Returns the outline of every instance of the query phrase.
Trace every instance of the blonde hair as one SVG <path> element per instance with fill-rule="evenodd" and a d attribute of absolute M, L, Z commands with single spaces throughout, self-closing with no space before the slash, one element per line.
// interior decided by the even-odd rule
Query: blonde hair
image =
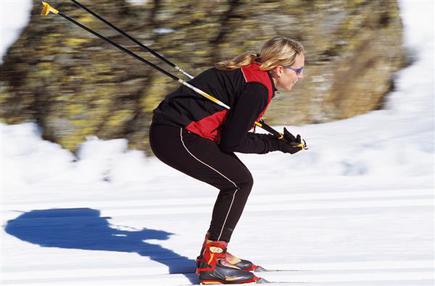
<path fill-rule="evenodd" d="M 222 61 L 215 64 L 215 67 L 220 70 L 233 70 L 250 64 L 256 62 L 260 64 L 260 69 L 264 71 L 272 70 L 275 67 L 280 65 L 285 66 L 289 66 L 294 64 L 296 56 L 303 53 L 304 49 L 301 43 L 295 40 L 285 37 L 277 36 L 264 43 L 259 54 L 248 52 L 242 54 L 232 59 Z"/>

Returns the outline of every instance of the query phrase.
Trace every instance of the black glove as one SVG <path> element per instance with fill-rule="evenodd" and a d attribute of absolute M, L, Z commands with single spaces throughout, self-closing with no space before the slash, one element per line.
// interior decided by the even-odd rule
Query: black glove
<path fill-rule="evenodd" d="M 284 127 L 284 131 L 283 135 L 284 137 L 283 139 L 293 147 L 299 147 L 303 149 L 308 149 L 307 145 L 305 140 L 301 138 L 302 137 L 298 134 L 296 137 L 292 134 Z"/>
<path fill-rule="evenodd" d="M 298 152 L 302 150 L 303 149 L 308 149 L 305 140 L 302 139 L 300 135 L 295 136 L 289 132 L 285 127 L 284 130 L 283 137 L 279 139 L 275 137 L 272 139 L 275 139 L 271 142 L 271 146 L 270 151 L 280 150 L 281 152 L 293 154 Z"/>

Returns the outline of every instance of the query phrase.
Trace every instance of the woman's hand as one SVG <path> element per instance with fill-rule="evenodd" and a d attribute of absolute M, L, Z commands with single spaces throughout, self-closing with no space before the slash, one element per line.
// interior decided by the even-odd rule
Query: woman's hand
<path fill-rule="evenodd" d="M 292 134 L 285 128 L 284 129 L 283 136 L 281 139 L 277 139 L 277 149 L 282 152 L 287 153 L 293 154 L 302 150 L 307 150 L 308 148 L 305 140 L 300 137 L 299 133 L 296 137 Z"/>

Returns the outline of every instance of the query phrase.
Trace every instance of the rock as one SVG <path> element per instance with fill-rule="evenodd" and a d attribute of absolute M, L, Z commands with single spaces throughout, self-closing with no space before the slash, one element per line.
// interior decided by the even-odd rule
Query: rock
<path fill-rule="evenodd" d="M 391 90 L 393 74 L 405 65 L 405 53 L 402 47 L 402 28 L 397 1 L 385 0 L 372 1 L 344 0 L 322 1 L 238 1 L 145 1 L 133 4 L 125 1 L 85 0 L 81 2 L 194 75 L 223 59 L 246 51 L 257 50 L 264 41 L 277 34 L 296 38 L 304 44 L 306 51 L 305 79 L 290 93 L 277 96 L 265 116 L 270 124 L 299 124 L 323 122 L 347 118 L 381 108 L 386 94 Z M 8 124 L 34 120 L 42 127 L 44 138 L 57 142 L 74 151 L 87 136 L 94 135 L 104 139 L 127 138 L 131 147 L 148 150 L 147 133 L 152 111 L 166 94 L 177 87 L 176 83 L 58 16 L 40 16 L 40 1 L 35 0 L 30 22 L 19 38 L 8 51 L 0 70 L 0 119 Z M 164 67 L 170 69 L 81 9 L 66 1 L 51 1 L 52 5 L 66 14 Z"/>

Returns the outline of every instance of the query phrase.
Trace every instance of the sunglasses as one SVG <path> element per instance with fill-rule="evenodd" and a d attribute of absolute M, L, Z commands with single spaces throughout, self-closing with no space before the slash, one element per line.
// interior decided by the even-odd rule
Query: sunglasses
<path fill-rule="evenodd" d="M 304 68 L 304 67 L 297 68 L 293 68 L 290 66 L 286 66 L 284 67 L 293 71 L 298 75 L 299 75 L 303 72 Z"/>

